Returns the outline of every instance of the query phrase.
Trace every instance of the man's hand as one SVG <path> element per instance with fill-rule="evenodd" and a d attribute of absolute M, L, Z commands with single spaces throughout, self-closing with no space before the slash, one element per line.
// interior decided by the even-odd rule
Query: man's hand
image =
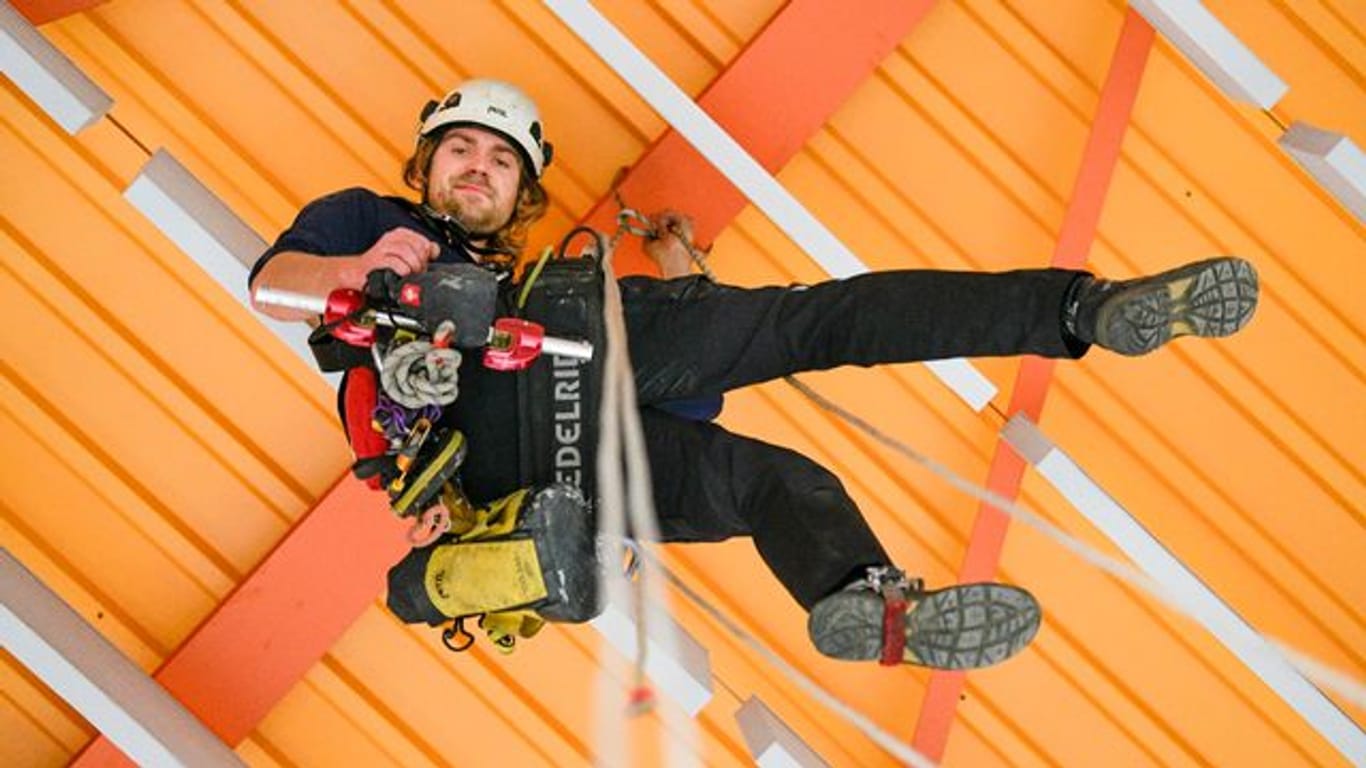
<path fill-rule="evenodd" d="M 677 211 L 663 210 L 649 217 L 655 228 L 655 236 L 646 239 L 643 246 L 644 253 L 659 265 L 663 278 L 669 278 L 685 276 L 692 272 L 692 256 L 689 248 L 692 244 L 693 222 L 691 218 Z"/>
<path fill-rule="evenodd" d="M 255 299 L 256 289 L 264 287 L 316 297 L 325 297 L 338 288 L 363 290 L 369 273 L 387 268 L 401 277 L 425 272 L 429 264 L 440 255 L 439 245 L 413 230 L 400 227 L 387 231 L 364 253 L 345 256 L 322 256 L 296 251 L 279 252 L 263 266 L 252 282 L 253 308 L 274 319 L 289 321 L 315 319 L 310 311 L 258 303 Z"/>
<path fill-rule="evenodd" d="M 358 268 L 361 285 L 370 272 L 387 268 L 402 276 L 418 273 L 425 271 L 429 263 L 440 255 L 439 245 L 413 230 L 402 227 L 396 227 L 386 232 L 366 251 L 359 256 Z"/>

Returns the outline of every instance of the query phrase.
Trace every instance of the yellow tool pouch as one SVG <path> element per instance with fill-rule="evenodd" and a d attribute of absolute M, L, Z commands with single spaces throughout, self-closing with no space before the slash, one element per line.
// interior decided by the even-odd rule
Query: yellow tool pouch
<path fill-rule="evenodd" d="M 388 605 L 406 623 L 424 622 L 434 626 L 456 620 L 442 637 L 455 651 L 467 648 L 474 638 L 464 630 L 463 621 L 474 617 L 499 649 L 511 650 L 517 637 L 532 637 L 546 621 L 583 622 L 598 614 L 595 528 L 587 505 L 578 490 L 565 484 L 520 490 L 485 507 L 453 511 L 451 531 L 434 544 L 414 550 L 390 571 Z"/>

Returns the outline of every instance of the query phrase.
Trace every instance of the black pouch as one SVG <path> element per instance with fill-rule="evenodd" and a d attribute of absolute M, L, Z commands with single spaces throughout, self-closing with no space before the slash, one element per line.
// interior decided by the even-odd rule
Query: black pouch
<path fill-rule="evenodd" d="M 459 535 L 447 535 L 433 545 L 415 549 L 389 571 L 388 608 L 405 623 L 424 623 L 435 626 L 455 618 L 531 610 L 544 621 L 585 622 L 599 613 L 596 535 L 586 503 L 577 489 L 560 484 L 539 489 L 519 491 L 478 511 L 478 526 Z"/>

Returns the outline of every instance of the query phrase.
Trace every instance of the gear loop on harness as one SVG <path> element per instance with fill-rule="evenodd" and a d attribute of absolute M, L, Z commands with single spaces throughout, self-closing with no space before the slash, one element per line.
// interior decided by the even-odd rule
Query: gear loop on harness
<path fill-rule="evenodd" d="M 463 627 L 465 616 L 453 620 L 450 626 L 443 630 L 441 637 L 443 643 L 450 651 L 458 653 L 463 652 L 469 649 L 475 641 L 474 636 Z"/>
<path fill-rule="evenodd" d="M 451 512 L 444 506 L 438 503 L 428 508 L 415 518 L 412 525 L 406 535 L 407 540 L 412 547 L 418 548 L 430 545 L 452 528 Z"/>

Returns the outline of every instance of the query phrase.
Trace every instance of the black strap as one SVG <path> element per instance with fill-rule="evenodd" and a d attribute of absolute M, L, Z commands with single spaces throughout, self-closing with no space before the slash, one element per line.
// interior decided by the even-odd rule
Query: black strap
<path fill-rule="evenodd" d="M 472 243 L 469 234 L 459 222 L 452 218 L 437 213 L 424 203 L 418 203 L 400 196 L 386 196 L 385 199 L 393 202 L 403 208 L 415 219 L 423 224 L 428 231 L 445 240 L 446 245 L 465 258 L 471 258 L 471 254 L 478 256 L 480 265 L 498 272 L 510 272 L 515 266 L 517 254 L 504 248 L 480 246 Z"/>
<path fill-rule="evenodd" d="M 353 367 L 371 365 L 372 359 L 369 348 L 357 347 L 339 340 L 330 333 L 335 324 L 321 324 L 310 333 L 308 343 L 320 370 L 328 373 L 348 370 Z"/>

